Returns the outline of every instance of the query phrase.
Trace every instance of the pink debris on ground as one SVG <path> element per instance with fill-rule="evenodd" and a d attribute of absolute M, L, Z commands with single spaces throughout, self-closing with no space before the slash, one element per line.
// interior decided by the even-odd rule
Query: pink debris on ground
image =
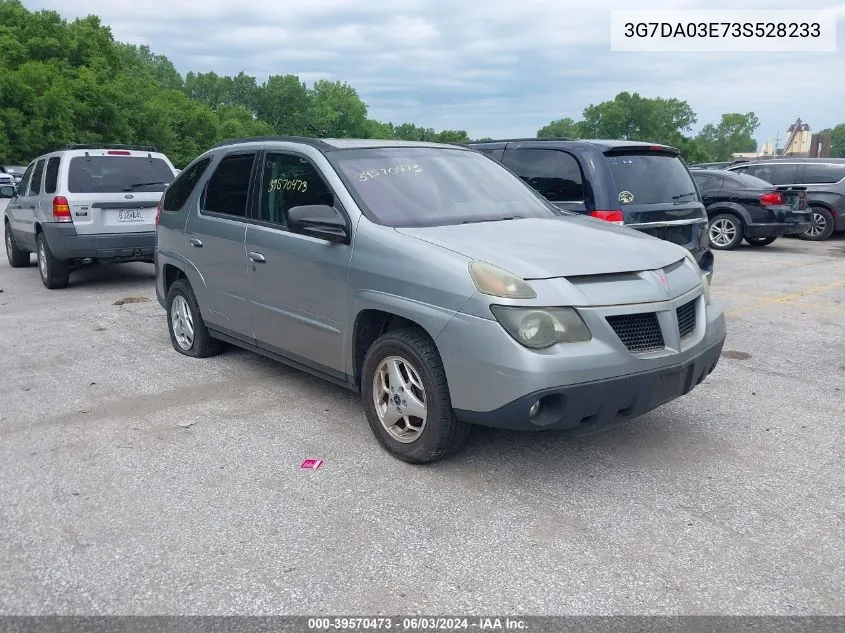
<path fill-rule="evenodd" d="M 323 466 L 323 459 L 313 458 L 309 458 L 304 460 L 301 465 L 301 469 L 317 469 Z"/>

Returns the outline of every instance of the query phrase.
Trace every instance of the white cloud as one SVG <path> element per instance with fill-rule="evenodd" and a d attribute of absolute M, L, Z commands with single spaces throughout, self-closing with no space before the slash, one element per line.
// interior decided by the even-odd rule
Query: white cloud
<path fill-rule="evenodd" d="M 55 9 L 68 19 L 96 13 L 121 41 L 149 44 L 154 51 L 168 56 L 180 70 L 232 74 L 243 71 L 263 81 L 270 74 L 296 74 L 309 83 L 322 78 L 345 80 L 357 88 L 375 118 L 442 128 L 467 129 L 472 136 L 532 136 L 540 126 L 563 116 L 578 118 L 586 105 L 609 99 L 622 90 L 687 100 L 699 116 L 698 128 L 727 111 L 755 111 L 761 119 L 760 141 L 783 131 L 799 115 L 815 130 L 845 121 L 841 105 L 845 100 L 845 3 L 828 0 L 804 0 L 801 9 L 827 9 L 839 13 L 839 52 L 819 54 L 639 54 L 610 52 L 610 10 L 626 8 L 657 10 L 737 8 L 735 0 L 595 0 L 587 4 L 570 0 L 472 0 L 316 0 L 312 2 L 233 0 L 74 0 L 23 0 L 29 9 Z M 795 0 L 743 0 L 742 9 L 795 9 Z"/>

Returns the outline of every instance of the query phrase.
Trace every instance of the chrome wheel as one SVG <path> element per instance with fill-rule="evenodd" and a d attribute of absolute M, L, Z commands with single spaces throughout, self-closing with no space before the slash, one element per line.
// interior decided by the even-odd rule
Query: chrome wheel
<path fill-rule="evenodd" d="M 38 245 L 37 256 L 38 264 L 40 273 L 43 279 L 47 280 L 48 276 L 48 267 L 44 243 L 42 240 Z"/>
<path fill-rule="evenodd" d="M 379 364 L 373 379 L 373 397 L 376 413 L 382 425 L 394 439 L 405 444 L 416 441 L 421 435 L 426 425 L 427 413 L 426 393 L 418 372 L 407 360 L 398 356 L 388 356 Z"/>
<path fill-rule="evenodd" d="M 811 237 L 817 237 L 823 234 L 827 228 L 827 221 L 823 214 L 813 211 L 811 218 L 811 222 L 805 234 Z"/>
<path fill-rule="evenodd" d="M 738 229 L 737 225 L 733 222 L 726 218 L 719 218 L 712 223 L 709 228 L 709 236 L 712 243 L 723 247 L 728 246 L 736 240 Z"/>
<path fill-rule="evenodd" d="M 194 339 L 194 327 L 193 316 L 187 302 L 183 296 L 178 295 L 173 298 L 170 311 L 171 321 L 174 336 L 178 345 L 184 350 L 188 350 L 192 347 Z"/>
<path fill-rule="evenodd" d="M 12 243 L 10 230 L 7 225 L 5 236 L 5 244 L 7 255 L 11 260 L 12 254 Z"/>

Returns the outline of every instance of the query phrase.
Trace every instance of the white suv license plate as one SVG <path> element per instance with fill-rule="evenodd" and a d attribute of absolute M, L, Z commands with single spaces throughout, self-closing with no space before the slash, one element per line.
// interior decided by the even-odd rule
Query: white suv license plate
<path fill-rule="evenodd" d="M 119 210 L 117 213 L 117 221 L 120 223 L 140 223 L 144 221 L 144 213 L 139 209 L 134 210 Z"/>

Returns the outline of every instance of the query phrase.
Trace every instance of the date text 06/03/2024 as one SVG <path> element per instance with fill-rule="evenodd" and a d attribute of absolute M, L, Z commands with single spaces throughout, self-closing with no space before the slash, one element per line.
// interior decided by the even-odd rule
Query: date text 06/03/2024
<path fill-rule="evenodd" d="M 517 618 L 503 617 L 427 617 L 423 616 L 403 617 L 317 617 L 308 619 L 308 630 L 388 630 L 397 629 L 403 631 L 439 631 L 462 630 L 511 630 L 528 631 L 527 623 L 523 620 Z"/>

